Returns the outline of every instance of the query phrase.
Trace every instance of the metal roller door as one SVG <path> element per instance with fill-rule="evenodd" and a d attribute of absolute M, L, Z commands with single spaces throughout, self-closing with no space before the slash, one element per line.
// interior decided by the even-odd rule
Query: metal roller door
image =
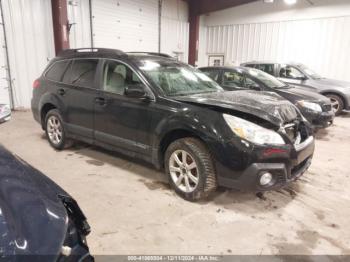
<path fill-rule="evenodd" d="M 158 24 L 158 0 L 92 0 L 93 32 L 94 47 L 105 47 L 119 49 L 125 51 L 158 51 L 158 33 L 159 29 Z"/>
<path fill-rule="evenodd" d="M 0 19 L 1 23 L 0 28 L 0 47 L 1 45 L 0 52 L 0 104 L 10 104 L 9 84 L 8 80 L 8 76 L 7 69 L 8 69 L 6 61 L 6 46 L 3 27 L 2 21 L 2 13 L 0 9 Z"/>

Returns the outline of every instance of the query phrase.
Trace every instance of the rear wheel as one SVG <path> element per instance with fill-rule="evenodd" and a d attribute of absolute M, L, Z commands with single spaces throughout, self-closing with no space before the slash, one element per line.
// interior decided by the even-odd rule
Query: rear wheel
<path fill-rule="evenodd" d="M 331 100 L 332 108 L 335 115 L 338 115 L 343 111 L 344 107 L 344 103 L 341 97 L 337 95 L 333 94 L 327 94 L 326 96 Z"/>
<path fill-rule="evenodd" d="M 47 138 L 49 142 L 52 147 L 58 150 L 61 150 L 71 145 L 71 141 L 66 139 L 66 133 L 63 124 L 62 118 L 58 110 L 56 109 L 51 109 L 47 114 L 45 118 L 45 129 Z"/>
<path fill-rule="evenodd" d="M 205 145 L 200 140 L 193 138 L 185 138 L 177 140 L 171 144 L 168 148 L 165 155 L 165 169 L 169 177 L 170 183 L 178 195 L 187 200 L 192 201 L 203 199 L 207 197 L 216 190 L 217 185 L 215 172 L 211 155 Z"/>

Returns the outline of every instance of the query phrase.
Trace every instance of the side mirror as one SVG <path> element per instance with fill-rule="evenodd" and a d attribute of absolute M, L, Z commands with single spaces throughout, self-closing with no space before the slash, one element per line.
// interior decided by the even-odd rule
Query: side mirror
<path fill-rule="evenodd" d="M 142 84 L 134 84 L 136 85 L 131 85 L 126 87 L 125 90 L 125 96 L 132 98 L 134 98 L 147 99 L 148 97 L 145 91 L 145 86 Z"/>
<path fill-rule="evenodd" d="M 306 76 L 301 76 L 299 77 L 294 78 L 301 81 L 304 81 L 308 79 Z"/>

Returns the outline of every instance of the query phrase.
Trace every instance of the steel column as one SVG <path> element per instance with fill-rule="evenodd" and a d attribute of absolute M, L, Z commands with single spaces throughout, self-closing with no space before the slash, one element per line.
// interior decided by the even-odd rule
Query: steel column
<path fill-rule="evenodd" d="M 67 0 L 51 0 L 52 9 L 53 27 L 54 34 L 55 50 L 56 54 L 57 54 L 61 51 L 69 48 L 69 40 L 68 23 L 67 4 Z"/>

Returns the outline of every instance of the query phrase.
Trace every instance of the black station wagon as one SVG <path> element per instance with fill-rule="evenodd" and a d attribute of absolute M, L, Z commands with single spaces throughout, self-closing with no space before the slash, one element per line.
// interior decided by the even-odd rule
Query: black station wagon
<path fill-rule="evenodd" d="M 310 165 L 314 150 L 314 139 L 309 125 L 294 105 L 277 95 L 266 92 L 250 91 L 239 91 L 227 92 L 203 73 L 166 55 L 150 53 L 125 53 L 117 50 L 105 49 L 78 49 L 64 51 L 49 63 L 41 77 L 33 83 L 32 109 L 34 117 L 46 132 L 50 144 L 56 149 L 61 150 L 73 140 L 79 140 L 151 162 L 159 169 L 164 168 L 170 183 L 177 193 L 185 199 L 193 201 L 206 197 L 219 186 L 259 192 L 283 187 L 303 174 Z"/>

